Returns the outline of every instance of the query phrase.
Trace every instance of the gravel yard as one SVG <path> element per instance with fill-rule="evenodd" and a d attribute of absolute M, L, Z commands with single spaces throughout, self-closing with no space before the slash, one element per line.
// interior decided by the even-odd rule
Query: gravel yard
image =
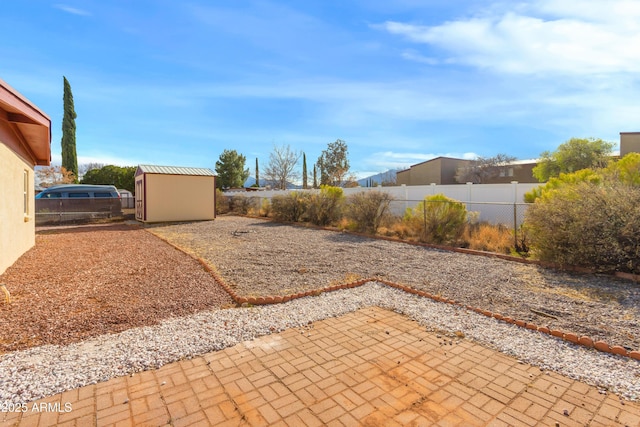
<path fill-rule="evenodd" d="M 349 234 L 281 224 L 258 219 L 224 216 L 210 222 L 198 222 L 151 227 L 150 231 L 204 260 L 218 271 L 230 286 L 243 296 L 285 295 L 304 290 L 322 288 L 332 283 L 376 276 L 417 288 L 477 307 L 548 327 L 587 336 L 632 350 L 640 349 L 640 286 L 636 283 L 601 275 L 572 274 L 505 260 L 425 248 L 417 246 L 362 237 Z"/>
<path fill-rule="evenodd" d="M 267 306 L 236 308 L 230 298 L 198 261 L 151 234 L 156 234 L 213 266 L 240 295 L 283 295 L 365 277 L 378 276 L 519 319 L 601 339 L 632 349 L 639 349 L 638 303 L 639 285 L 603 276 L 571 275 L 509 261 L 431 249 L 346 234 L 239 217 L 221 217 L 213 221 L 146 227 L 124 225 L 90 226 L 39 231 L 35 246 L 0 277 L 14 295 L 11 305 L 0 304 L 0 401 L 25 402 L 212 351 L 293 327 L 307 333 L 315 321 L 375 305 L 402 313 L 417 321 L 416 327 L 445 333 L 449 340 L 471 339 L 546 370 L 553 370 L 631 399 L 640 399 L 640 364 L 636 361 L 576 346 L 541 333 L 501 322 L 459 307 L 423 298 L 376 283 Z"/>

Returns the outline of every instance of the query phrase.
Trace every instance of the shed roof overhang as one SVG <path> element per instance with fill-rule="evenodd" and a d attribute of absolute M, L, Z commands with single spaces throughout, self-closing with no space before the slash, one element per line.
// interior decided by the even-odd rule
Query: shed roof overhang
<path fill-rule="evenodd" d="M 0 120 L 8 122 L 16 137 L 18 143 L 31 159 L 35 165 L 45 166 L 50 165 L 51 159 L 51 121 L 48 116 L 23 96 L 1 79 L 0 80 Z"/>

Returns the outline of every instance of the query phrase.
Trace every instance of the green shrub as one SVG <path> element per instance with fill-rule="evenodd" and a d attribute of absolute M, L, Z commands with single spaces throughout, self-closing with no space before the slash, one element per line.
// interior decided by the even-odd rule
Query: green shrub
<path fill-rule="evenodd" d="M 605 170 L 605 174 L 609 179 L 613 179 L 632 186 L 640 186 L 640 153 L 629 153 L 619 160 L 610 164 Z"/>
<path fill-rule="evenodd" d="M 565 265 L 588 267 L 601 271 L 624 271 L 640 274 L 640 188 L 616 181 L 609 181 L 604 183 L 582 182 L 572 185 L 565 185 L 543 194 L 528 210 L 525 217 L 525 224 L 529 234 L 532 251 L 538 259 Z"/>
<path fill-rule="evenodd" d="M 457 244 L 464 233 L 467 221 L 467 213 L 465 205 L 462 203 L 448 198 L 442 194 L 432 195 L 427 197 L 414 208 L 408 208 L 406 212 L 403 220 L 409 224 L 413 229 L 417 230 L 421 240 L 425 242 L 440 244 Z"/>
<path fill-rule="evenodd" d="M 348 196 L 347 201 L 346 214 L 347 218 L 355 223 L 358 231 L 361 231 L 375 234 L 383 221 L 388 215 L 389 207 L 394 197 L 387 192 L 377 191 L 364 191 Z"/>
<path fill-rule="evenodd" d="M 293 222 L 297 222 L 301 221 L 306 213 L 309 200 L 309 195 L 302 192 L 292 191 L 285 195 L 277 195 L 272 198 L 271 205 L 271 210 L 275 219 L 282 221 Z"/>
<path fill-rule="evenodd" d="M 557 177 L 550 178 L 548 182 L 531 190 L 524 195 L 525 202 L 532 203 L 544 194 L 552 191 L 567 185 L 574 185 L 581 182 L 587 182 L 598 183 L 602 181 L 602 176 L 600 173 L 590 169 L 584 169 L 579 171 L 571 173 L 562 173 Z"/>
<path fill-rule="evenodd" d="M 308 220 L 314 224 L 322 226 L 328 225 L 337 221 L 340 219 L 341 207 L 344 197 L 343 189 L 339 187 L 321 185 L 319 192 L 312 193 L 309 197 L 309 202 L 307 208 L 307 214 Z"/>

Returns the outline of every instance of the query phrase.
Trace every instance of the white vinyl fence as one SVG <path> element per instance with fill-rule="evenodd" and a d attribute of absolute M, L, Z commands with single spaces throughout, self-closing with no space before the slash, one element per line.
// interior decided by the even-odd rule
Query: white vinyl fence
<path fill-rule="evenodd" d="M 522 222 L 528 205 L 524 201 L 524 194 L 540 185 L 535 183 L 521 183 L 514 182 L 506 184 L 473 184 L 439 185 L 434 184 L 417 186 L 367 187 L 345 188 L 344 192 L 345 196 L 365 191 L 383 191 L 391 194 L 395 199 L 391 206 L 393 214 L 402 215 L 406 209 L 414 207 L 426 197 L 437 194 L 442 194 L 449 198 L 466 203 L 468 211 L 477 212 L 478 220 L 498 224 L 503 224 L 513 227 L 518 227 Z M 236 197 L 240 196 L 258 199 L 266 199 L 270 200 L 273 196 L 286 194 L 292 191 L 309 192 L 320 191 L 311 189 L 307 190 L 263 190 L 244 192 L 226 192 L 225 195 Z"/>

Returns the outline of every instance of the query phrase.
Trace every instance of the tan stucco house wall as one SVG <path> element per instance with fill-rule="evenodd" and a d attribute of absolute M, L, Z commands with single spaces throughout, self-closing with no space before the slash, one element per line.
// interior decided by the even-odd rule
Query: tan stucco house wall
<path fill-rule="evenodd" d="M 15 262 L 18 258 L 35 244 L 34 171 L 36 165 L 50 165 L 50 132 L 51 122 L 49 117 L 5 82 L 0 79 L 0 275 Z"/>
<path fill-rule="evenodd" d="M 215 218 L 215 174 L 208 168 L 197 168 L 145 165 L 140 165 L 137 170 L 135 179 L 136 185 L 135 197 L 136 201 L 136 220 L 143 222 L 163 222 L 180 221 L 211 220 Z"/>

